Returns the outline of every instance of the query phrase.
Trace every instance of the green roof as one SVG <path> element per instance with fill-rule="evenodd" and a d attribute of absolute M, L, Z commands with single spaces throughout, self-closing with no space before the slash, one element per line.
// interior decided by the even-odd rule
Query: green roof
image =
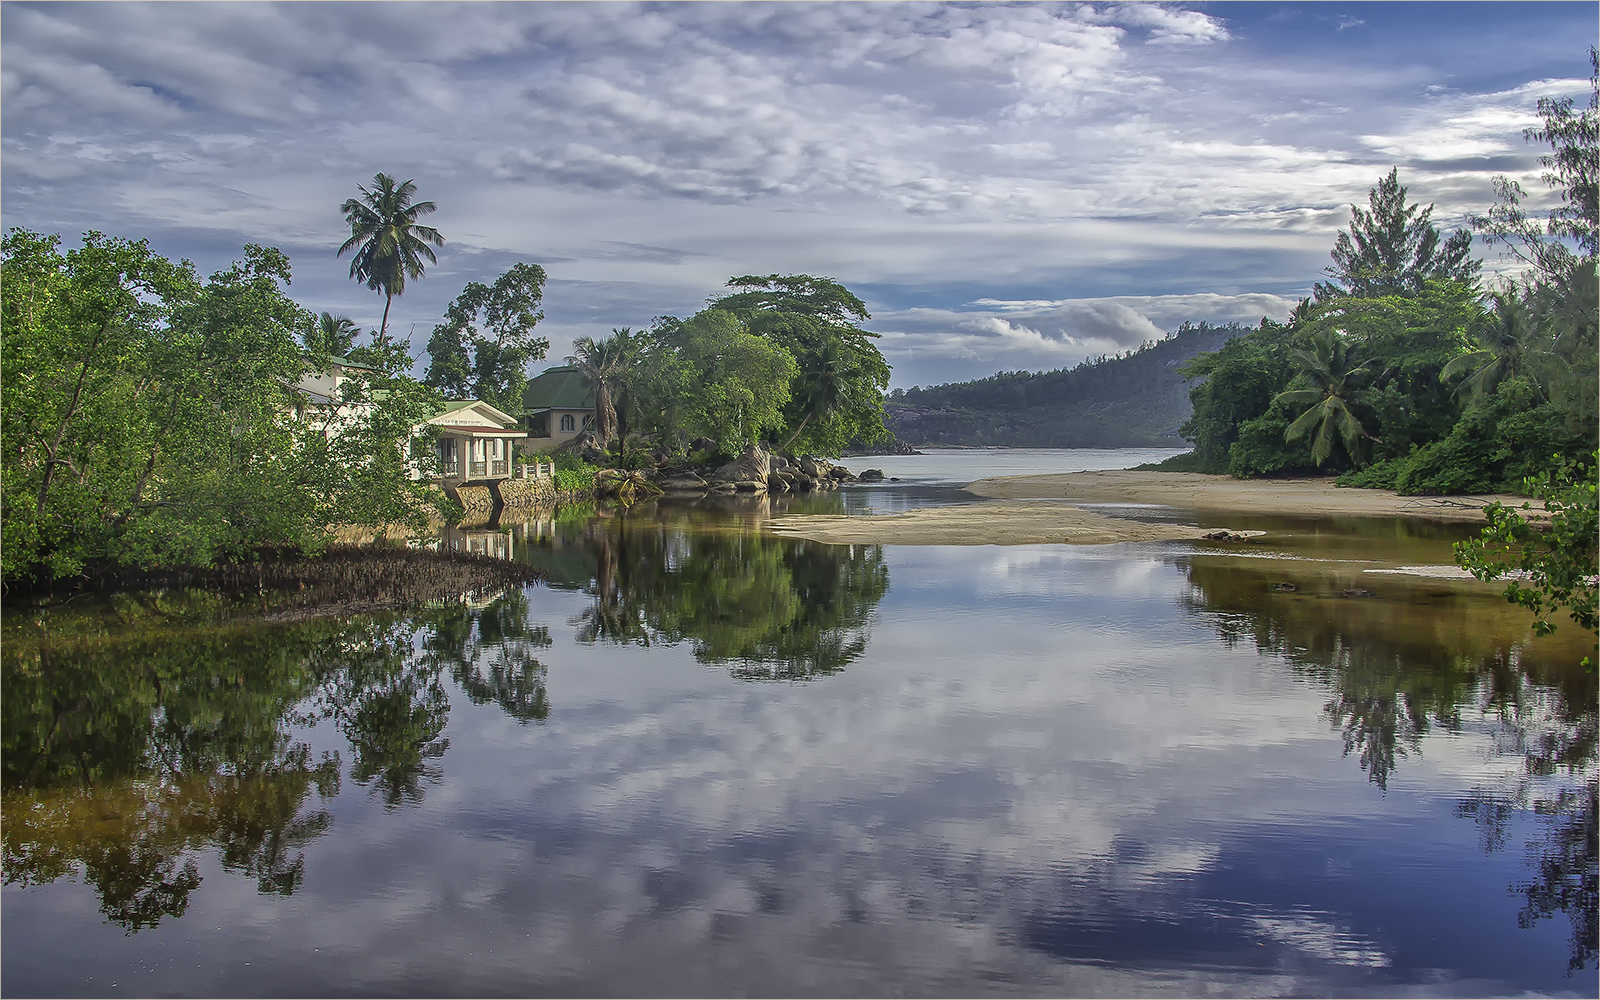
<path fill-rule="evenodd" d="M 559 409 L 581 410 L 593 409 L 595 405 L 592 391 L 587 379 L 573 366 L 556 366 L 545 370 L 530 380 L 523 393 L 524 410 Z"/>

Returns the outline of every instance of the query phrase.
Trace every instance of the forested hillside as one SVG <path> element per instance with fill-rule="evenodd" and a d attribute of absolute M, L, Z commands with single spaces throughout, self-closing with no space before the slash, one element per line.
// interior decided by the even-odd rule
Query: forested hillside
<path fill-rule="evenodd" d="M 895 392 L 886 400 L 887 424 L 900 440 L 910 444 L 987 445 L 1022 447 L 1092 447 L 1183 446 L 1179 431 L 1192 412 L 1182 366 L 1199 353 L 1217 350 L 1230 338 L 1252 329 L 1241 325 L 1184 324 L 1173 336 L 1121 356 L 1084 362 L 1074 368 L 1042 373 L 1002 372 L 984 379 Z"/>

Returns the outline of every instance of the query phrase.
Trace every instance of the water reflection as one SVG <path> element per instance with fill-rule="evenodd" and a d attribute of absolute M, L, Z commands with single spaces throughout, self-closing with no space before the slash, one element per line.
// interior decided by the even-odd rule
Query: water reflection
<path fill-rule="evenodd" d="M 552 585 L 579 588 L 594 596 L 594 603 L 573 622 L 579 642 L 638 645 L 690 643 L 697 659 L 705 663 L 732 663 L 734 676 L 750 679 L 801 679 L 835 673 L 862 656 L 868 646 L 870 615 L 889 588 L 889 572 L 880 546 L 832 546 L 729 529 L 726 515 L 717 531 L 693 530 L 698 507 L 677 510 L 654 508 L 580 522 L 531 521 L 517 527 L 518 555 L 540 567 Z M 742 523 L 760 522 L 769 510 L 767 498 L 744 500 L 737 509 Z"/>
<path fill-rule="evenodd" d="M 7 884 L 38 885 L 82 871 L 109 919 L 133 932 L 183 914 L 201 881 L 194 852 L 213 851 L 223 869 L 255 879 L 260 893 L 292 895 L 304 878 L 304 848 L 333 824 L 324 802 L 339 794 L 344 765 L 339 753 L 314 754 L 304 738 L 325 719 L 345 738 L 350 756 L 349 779 L 369 789 L 390 809 L 422 801 L 425 787 L 438 782 L 450 707 L 443 676 L 450 676 L 473 701 L 495 701 L 518 719 L 542 719 L 549 713 L 542 666 L 529 652 L 550 642 L 546 631 L 529 624 L 526 596 L 514 591 L 474 607 L 456 601 L 412 616 L 384 615 L 283 625 L 244 624 L 194 625 L 179 630 L 148 623 L 125 629 L 116 621 L 63 638 L 8 636 L 3 656 L 4 869 Z"/>
<path fill-rule="evenodd" d="M 1561 912 L 1571 920 L 1569 971 L 1587 967 L 1597 959 L 1597 778 L 1597 677 L 1574 667 L 1588 645 L 1585 636 L 1559 633 L 1563 641 L 1532 638 L 1523 615 L 1485 601 L 1470 589 L 1392 577 L 1380 585 L 1385 594 L 1374 598 L 1348 570 L 1295 565 L 1294 591 L 1286 591 L 1283 565 L 1265 568 L 1223 558 L 1201 558 L 1184 564 L 1191 588 L 1183 603 L 1204 614 L 1226 644 L 1250 640 L 1257 649 L 1280 656 L 1295 672 L 1329 690 L 1324 716 L 1342 734 L 1345 756 L 1354 758 L 1373 784 L 1386 791 L 1403 760 L 1421 754 L 1429 733 L 1459 735 L 1468 725 L 1488 728 L 1496 756 L 1514 758 L 1521 766 L 1475 788 L 1456 804 L 1456 814 L 1478 824 L 1482 849 L 1492 853 L 1508 848 L 1515 818 L 1533 815 L 1539 828 L 1526 847 L 1532 876 L 1512 885 L 1527 901 L 1518 918 L 1523 928 Z"/>

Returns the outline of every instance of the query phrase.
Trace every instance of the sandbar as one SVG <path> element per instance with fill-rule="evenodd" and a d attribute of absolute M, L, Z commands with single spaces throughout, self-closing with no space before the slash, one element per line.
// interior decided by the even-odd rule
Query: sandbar
<path fill-rule="evenodd" d="M 767 527 L 775 533 L 832 544 L 1011 545 L 1054 543 L 1085 544 L 1197 539 L 1215 528 L 1141 522 L 1123 518 L 1111 517 L 1054 501 L 1005 501 L 918 509 L 894 515 L 789 515 L 769 521 Z"/>
<path fill-rule="evenodd" d="M 1161 504 L 1185 509 L 1288 516 L 1362 516 L 1414 518 L 1445 522 L 1484 523 L 1482 508 L 1495 501 L 1517 508 L 1529 498 L 1505 495 L 1447 496 L 1438 497 L 1402 496 L 1392 491 L 1337 487 L 1331 477 L 1241 480 L 1221 475 L 1124 470 L 986 478 L 972 483 L 965 489 L 980 496 L 997 499 L 1062 499 L 1087 503 Z"/>

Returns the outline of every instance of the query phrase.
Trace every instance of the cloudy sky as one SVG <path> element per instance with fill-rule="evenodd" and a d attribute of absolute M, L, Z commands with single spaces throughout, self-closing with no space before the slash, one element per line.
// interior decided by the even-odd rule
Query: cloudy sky
<path fill-rule="evenodd" d="M 75 237 L 86 229 L 149 239 L 156 250 L 216 271 L 252 242 L 280 246 L 293 257 L 298 300 L 375 326 L 383 301 L 352 282 L 334 251 L 348 234 L 337 206 L 378 170 L 415 180 L 447 242 L 438 264 L 397 302 L 392 320 L 421 349 L 444 307 L 468 280 L 490 281 L 517 260 L 548 269 L 544 328 L 558 362 L 572 337 L 692 312 L 735 273 L 806 273 L 834 276 L 866 300 L 898 387 L 972 378 L 1001 370 L 1057 368 L 1158 337 L 1183 321 L 1281 318 L 1317 277 L 1349 208 L 1391 166 L 1447 227 L 1490 204 L 1490 177 L 1504 172 L 1541 191 L 1533 149 L 1521 139 L 1538 96 L 1583 95 L 1597 19 L 1593 3 L 900 4 L 896 3 L 357 3 L 6 3 L 0 5 L 4 224 Z"/>

